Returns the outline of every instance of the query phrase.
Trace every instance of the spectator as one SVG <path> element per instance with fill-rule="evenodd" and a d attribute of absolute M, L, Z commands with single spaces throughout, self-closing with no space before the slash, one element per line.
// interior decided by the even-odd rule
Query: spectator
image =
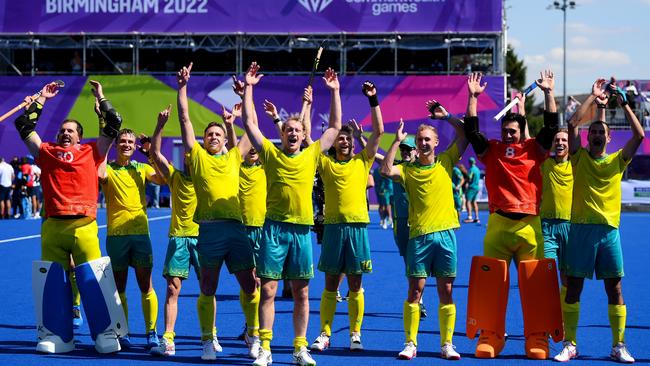
<path fill-rule="evenodd" d="M 4 158 L 0 156 L 0 219 L 7 219 L 9 218 L 11 203 L 11 195 L 12 183 L 15 177 L 13 168 L 7 163 L 6 163 Z"/>

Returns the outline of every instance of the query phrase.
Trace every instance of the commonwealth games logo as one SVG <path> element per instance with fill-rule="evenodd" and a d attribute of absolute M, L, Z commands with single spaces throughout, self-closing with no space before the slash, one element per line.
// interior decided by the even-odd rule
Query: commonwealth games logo
<path fill-rule="evenodd" d="M 334 1 L 332 0 L 298 0 L 299 3 L 310 12 L 318 13 L 321 12 L 329 5 Z"/>

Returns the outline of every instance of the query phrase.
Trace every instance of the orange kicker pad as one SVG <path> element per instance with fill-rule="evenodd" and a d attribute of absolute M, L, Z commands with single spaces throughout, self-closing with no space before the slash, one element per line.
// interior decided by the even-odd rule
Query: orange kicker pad
<path fill-rule="evenodd" d="M 533 333 L 546 333 L 550 334 L 555 342 L 560 342 L 564 337 L 563 323 L 556 263 L 554 259 L 549 258 L 538 260 L 524 260 L 518 263 L 518 274 L 519 286 L 522 309 L 524 320 L 524 334 L 526 338 Z"/>
<path fill-rule="evenodd" d="M 468 338 L 474 339 L 479 330 L 488 330 L 500 335 L 505 334 L 505 318 L 508 299 L 509 284 L 508 265 L 506 261 L 498 259 L 481 256 L 473 256 L 472 261 L 469 284 L 466 329 Z"/>

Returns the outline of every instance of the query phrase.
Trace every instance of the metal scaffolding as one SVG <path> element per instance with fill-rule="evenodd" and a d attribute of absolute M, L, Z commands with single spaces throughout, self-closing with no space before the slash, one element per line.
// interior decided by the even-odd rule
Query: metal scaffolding
<path fill-rule="evenodd" d="M 227 70 L 211 69 L 209 65 L 196 73 L 217 74 L 241 73 L 245 68 L 247 55 L 257 52 L 297 52 L 316 49 L 323 43 L 329 52 L 335 51 L 340 73 L 375 73 L 395 75 L 408 74 L 432 74 L 431 70 L 422 66 L 414 69 L 413 64 L 407 64 L 413 59 L 427 59 L 432 53 L 444 56 L 443 68 L 434 73 L 451 74 L 466 73 L 472 66 L 472 62 L 483 64 L 481 71 L 490 74 L 503 75 L 505 71 L 504 33 L 466 34 L 453 33 L 417 34 L 386 33 L 380 34 L 353 34 L 345 33 L 323 34 L 185 34 L 81 34 L 50 35 L 38 34 L 0 36 L 0 73 L 8 75 L 65 74 L 138 74 L 143 73 L 172 74 L 176 70 L 156 69 L 142 69 L 149 51 L 181 50 L 185 52 L 208 54 L 224 54 Z M 309 72 L 299 68 L 289 71 L 264 69 L 266 74 L 296 75 Z M 100 55 L 94 59 L 111 67 L 99 70 L 89 66 L 89 59 L 96 54 Z M 70 68 L 71 52 L 80 58 L 77 71 Z M 373 63 L 372 71 L 368 66 Z"/>

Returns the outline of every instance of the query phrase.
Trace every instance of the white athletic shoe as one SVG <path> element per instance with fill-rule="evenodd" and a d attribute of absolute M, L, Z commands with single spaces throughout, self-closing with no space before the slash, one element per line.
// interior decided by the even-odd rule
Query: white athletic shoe
<path fill-rule="evenodd" d="M 405 348 L 399 353 L 398 358 L 407 360 L 411 360 L 411 359 L 416 357 L 417 355 L 417 349 L 416 345 L 412 342 L 407 342 L 409 343 L 405 343 Z"/>
<path fill-rule="evenodd" d="M 302 366 L 314 366 L 316 365 L 316 361 L 312 358 L 309 352 L 305 346 L 301 347 L 299 351 L 293 353 L 293 364 L 296 364 Z"/>
<path fill-rule="evenodd" d="M 361 338 L 360 333 L 356 332 L 353 332 L 350 337 L 350 350 L 353 351 L 361 351 L 364 349 L 362 344 L 361 342 Z"/>
<path fill-rule="evenodd" d="M 380 219 L 380 227 L 383 227 L 381 228 L 386 229 L 385 223 L 385 219 Z"/>
<path fill-rule="evenodd" d="M 258 356 L 252 365 L 255 366 L 266 366 L 271 365 L 273 361 L 271 352 L 272 351 L 261 348 L 260 349 Z"/>
<path fill-rule="evenodd" d="M 455 346 L 450 343 L 446 343 L 441 346 L 441 358 L 449 360 L 460 360 L 460 354 L 455 350 Z"/>
<path fill-rule="evenodd" d="M 172 340 L 162 337 L 158 345 L 151 348 L 150 353 L 152 356 L 171 356 L 175 355 L 175 344 Z"/>
<path fill-rule="evenodd" d="M 217 353 L 219 353 L 223 352 L 222 346 L 220 344 L 218 340 L 217 335 L 214 335 L 212 342 L 213 342 L 214 348 Z"/>
<path fill-rule="evenodd" d="M 246 332 L 245 339 L 246 343 L 249 349 L 249 357 L 253 359 L 257 359 L 259 355 L 261 347 L 261 341 L 259 337 L 260 336 L 249 336 Z"/>
<path fill-rule="evenodd" d="M 578 354 L 577 347 L 570 341 L 563 341 L 563 348 L 560 353 L 555 356 L 554 360 L 558 362 L 566 362 L 572 359 L 577 358 Z"/>
<path fill-rule="evenodd" d="M 612 359 L 622 363 L 634 363 L 635 359 L 631 355 L 627 349 L 624 343 L 620 342 L 612 348 L 610 356 Z"/>
<path fill-rule="evenodd" d="M 322 332 L 310 346 L 311 350 L 319 351 L 323 351 L 328 348 L 329 348 L 330 342 L 330 336 L 329 336 L 324 332 Z"/>
<path fill-rule="evenodd" d="M 204 360 L 216 360 L 216 353 L 217 351 L 215 347 L 214 340 L 215 339 L 210 339 L 202 341 L 202 352 L 201 359 Z"/>

